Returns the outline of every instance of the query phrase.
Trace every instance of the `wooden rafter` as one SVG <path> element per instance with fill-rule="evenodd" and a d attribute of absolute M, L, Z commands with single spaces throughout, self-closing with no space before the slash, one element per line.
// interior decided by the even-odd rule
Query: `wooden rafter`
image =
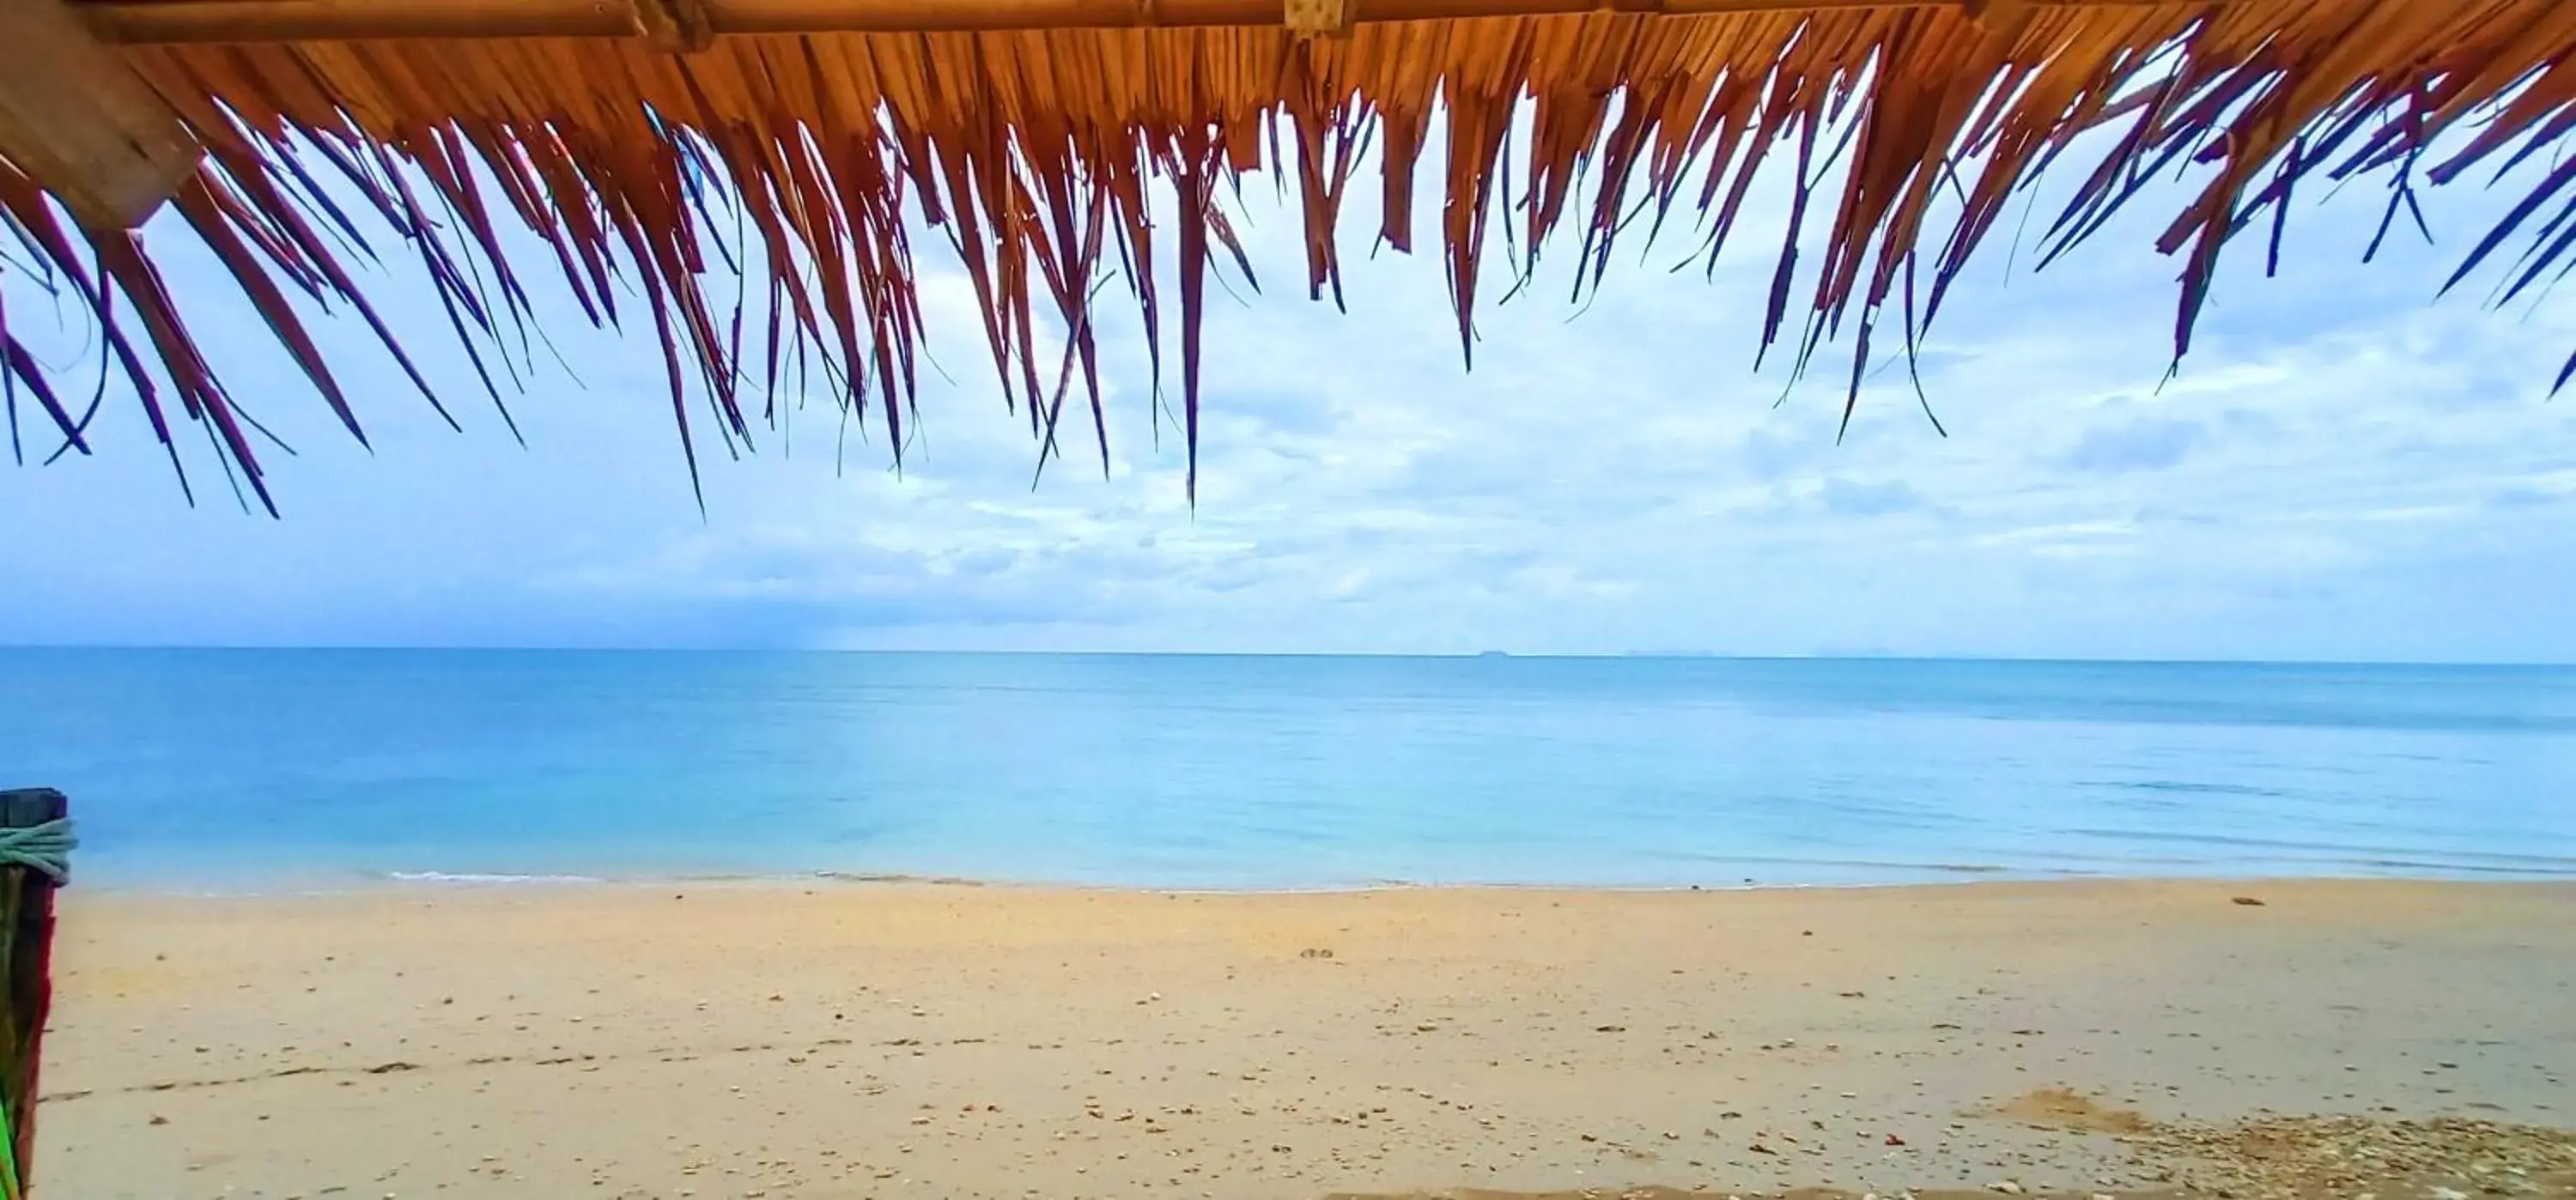
<path fill-rule="evenodd" d="M 244 44 L 314 41 L 634 36 L 639 30 L 659 44 L 680 28 L 712 35 L 1301 26 L 1326 13 L 1337 29 L 1359 24 L 1483 17 L 1527 17 L 1605 12 L 1677 16 L 1943 8 L 1981 14 L 1990 8 L 2143 8 L 2165 0 L 603 0 L 90 0 L 75 4 L 102 40 L 129 45 Z M 704 47 L 683 38 L 678 48 Z"/>
<path fill-rule="evenodd" d="M 128 229 L 140 226 L 194 170 L 202 152 L 167 103 L 115 53 L 98 42 L 80 17 L 58 0 L 0 0 L 0 156 L 45 183 L 85 226 L 95 229 Z"/>

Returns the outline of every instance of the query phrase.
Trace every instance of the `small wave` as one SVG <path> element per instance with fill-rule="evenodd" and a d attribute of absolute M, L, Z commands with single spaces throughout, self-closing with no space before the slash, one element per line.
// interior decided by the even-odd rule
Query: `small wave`
<path fill-rule="evenodd" d="M 2151 780 L 2089 781 L 2082 785 L 2140 791 L 2277 798 L 2288 794 L 2278 789 L 2246 785 L 2195 781 Z"/>
<path fill-rule="evenodd" d="M 947 887 L 981 887 L 987 884 L 986 880 L 961 876 L 831 870 L 813 871 L 810 877 L 844 883 L 929 885 Z M 787 875 L 779 878 L 804 878 L 800 875 Z"/>
<path fill-rule="evenodd" d="M 398 882 L 425 883 L 500 884 L 585 884 L 604 882 L 599 877 L 568 874 L 520 874 L 430 871 L 393 871 L 385 873 L 385 878 Z"/>

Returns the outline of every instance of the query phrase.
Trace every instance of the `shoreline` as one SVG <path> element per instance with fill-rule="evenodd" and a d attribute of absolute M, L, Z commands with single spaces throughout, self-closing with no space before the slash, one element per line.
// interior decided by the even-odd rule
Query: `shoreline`
<path fill-rule="evenodd" d="M 2181 1151 L 2238 1137 L 2472 1138 L 2482 1154 L 2547 1174 L 2557 1129 L 2576 1117 L 2576 884 L 2278 880 L 2067 881 L 1705 891 L 1407 888 L 1321 893 L 1195 893 L 866 882 L 399 887 L 324 895 L 231 898 L 65 892 L 45 1079 L 40 1188 L 100 1198 L 351 1195 L 836 1200 L 883 1196 L 1277 1198 L 1652 1188 L 1768 1196 L 1811 1187 L 1885 1196 L 2011 1183 L 2033 1196 L 2216 1194 Z M 2441 1200 L 2430 1177 L 2334 1191 Z"/>
<path fill-rule="evenodd" d="M 1037 893 L 1227 897 L 1335 896 L 1411 892 L 1565 893 L 1571 895 L 1654 895 L 1869 892 L 2004 887 L 2299 885 L 2430 885 L 2446 887 L 2576 888 L 2576 874 L 2501 871 L 2450 873 L 2331 874 L 2231 873 L 2188 874 L 2052 873 L 1961 867 L 1951 877 L 1853 881 L 1654 884 L 1386 880 L 1294 886 L 1173 886 L 931 874 L 829 870 L 805 872 L 538 873 L 415 871 L 339 871 L 235 885 L 100 883 L 74 877 L 80 895 L 129 899 L 322 898 L 406 892 L 654 890 L 670 887 L 777 889 L 952 888 Z"/>

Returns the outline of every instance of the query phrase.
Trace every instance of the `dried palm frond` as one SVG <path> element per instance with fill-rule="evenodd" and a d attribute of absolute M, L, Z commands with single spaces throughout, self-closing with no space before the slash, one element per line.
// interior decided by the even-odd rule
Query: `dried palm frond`
<path fill-rule="evenodd" d="M 1382 166 L 1386 243 L 1414 247 L 1413 177 L 1439 120 L 1447 155 L 1438 232 L 1462 341 L 1470 348 L 1489 225 L 1503 219 L 1516 254 L 1534 257 L 1570 218 L 1592 284 L 1621 234 L 1696 217 L 1712 253 L 1733 232 L 1760 164 L 1785 154 L 1796 184 L 1759 338 L 1806 363 L 1829 338 L 1850 337 L 1853 397 L 1887 306 L 1900 304 L 1908 352 L 2014 194 L 2046 168 L 2083 173 L 2046 230 L 2047 257 L 2091 235 L 2172 167 L 2201 172 L 2156 245 L 2182 259 L 2174 349 L 2186 352 L 2223 246 L 2253 228 L 2278 256 L 2280 224 L 2303 180 L 2388 179 L 2390 220 L 2420 213 L 2419 189 L 2556 144 L 2576 121 L 2576 4 L 2565 0 L 2131 0 L 1632 4 L 1669 10 L 1474 16 L 1554 7 L 1538 0 L 1357 0 L 1358 24 L 1323 38 L 1271 25 L 755 32 L 872 7 L 710 0 L 704 49 L 674 54 L 641 37 L 471 37 L 126 45 L 121 52 L 208 151 L 175 203 L 347 428 L 361 427 L 289 295 L 349 305 L 399 357 L 407 334 L 381 321 L 341 262 L 360 235 L 334 197 L 358 196 L 406 239 L 486 383 L 534 313 L 504 228 L 532 230 L 589 320 L 618 320 L 621 287 L 635 289 L 659 339 L 673 412 L 690 444 L 692 384 L 728 445 L 751 434 L 746 387 L 810 358 L 901 456 L 924 334 L 914 236 L 940 229 L 963 263 L 1001 381 L 1050 451 L 1073 380 L 1101 425 L 1093 279 L 1116 260 L 1159 372 L 1164 352 L 1158 256 L 1177 255 L 1182 414 L 1195 490 L 1205 278 L 1219 255 L 1242 256 L 1219 199 L 1251 171 L 1295 172 L 1310 293 L 1341 292 L 1336 223 L 1363 153 Z M 197 348 L 143 241 L 65 227 L 33 181 L 0 161 L 0 213 L 39 267 L 92 314 L 165 445 L 172 407 L 211 430 L 226 465 L 269 503 L 245 418 Z M 2501 291 L 2508 298 L 2576 263 L 2576 161 L 2548 170 L 2461 266 L 2463 275 L 2529 238 Z M 7 331 L 0 311 L 0 377 L 25 386 L 67 445 L 87 452 L 81 421 Z M 89 6 L 105 37 L 147 41 L 211 0 L 126 0 Z M 705 218 L 711 194 L 745 216 L 758 246 L 737 257 Z M 756 361 L 744 361 L 743 295 L 769 296 Z M 1821 261 L 1796 263 L 1803 227 L 1822 221 Z M 1059 356 L 1041 353 L 1041 307 L 1065 332 Z M 761 288 L 722 278 L 747 263 L 769 275 Z M 1376 21 L 1400 6 L 1450 15 Z"/>

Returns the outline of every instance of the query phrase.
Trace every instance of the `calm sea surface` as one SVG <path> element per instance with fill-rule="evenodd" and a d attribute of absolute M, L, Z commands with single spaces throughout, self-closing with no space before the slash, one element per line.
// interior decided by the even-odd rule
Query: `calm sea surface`
<path fill-rule="evenodd" d="M 2576 669 L 1820 660 L 1428 659 L 676 653 L 0 650 L 0 786 L 51 784 L 71 794 L 85 843 L 75 868 L 86 881 L 124 887 L 283 887 L 411 874 L 549 876 L 844 872 L 1213 888 L 1295 888 L 1393 881 L 1688 885 L 1838 883 L 2061 875 L 2306 874 L 2576 877 Z"/>

